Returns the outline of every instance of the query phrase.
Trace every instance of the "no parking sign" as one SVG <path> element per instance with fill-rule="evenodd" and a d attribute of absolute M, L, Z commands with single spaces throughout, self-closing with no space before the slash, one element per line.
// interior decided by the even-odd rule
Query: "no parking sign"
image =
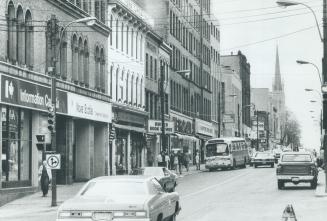
<path fill-rule="evenodd" d="M 60 169 L 61 162 L 60 159 L 61 159 L 60 154 L 47 154 L 46 156 L 46 160 L 47 164 L 50 169 Z"/>

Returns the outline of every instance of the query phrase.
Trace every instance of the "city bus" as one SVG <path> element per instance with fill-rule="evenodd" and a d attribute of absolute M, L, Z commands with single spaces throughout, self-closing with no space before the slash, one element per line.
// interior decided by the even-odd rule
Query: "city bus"
<path fill-rule="evenodd" d="M 237 137 L 232 137 L 228 138 L 216 138 L 208 140 L 205 145 L 206 155 L 205 162 L 205 167 L 210 171 L 221 168 L 222 169 L 230 168 L 231 169 L 235 169 L 236 167 L 240 167 L 245 168 L 249 158 L 248 150 L 245 139 Z"/>

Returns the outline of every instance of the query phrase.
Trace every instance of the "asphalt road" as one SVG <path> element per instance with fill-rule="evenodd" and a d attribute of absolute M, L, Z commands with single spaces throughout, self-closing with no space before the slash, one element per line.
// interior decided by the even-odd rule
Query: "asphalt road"
<path fill-rule="evenodd" d="M 181 196 L 181 202 L 182 210 L 177 218 L 178 221 L 192 221 L 196 220 L 203 221 L 235 221 L 239 220 L 252 221 L 273 221 L 282 220 L 282 215 L 286 205 L 292 204 L 296 214 L 298 221 L 327 221 L 327 198 L 316 198 L 314 190 L 310 189 L 309 184 L 300 184 L 296 186 L 292 184 L 286 184 L 286 188 L 282 190 L 277 190 L 277 182 L 275 172 L 275 168 L 256 168 L 248 167 L 244 169 L 209 172 L 205 172 L 184 177 L 179 183 L 177 189 Z"/>

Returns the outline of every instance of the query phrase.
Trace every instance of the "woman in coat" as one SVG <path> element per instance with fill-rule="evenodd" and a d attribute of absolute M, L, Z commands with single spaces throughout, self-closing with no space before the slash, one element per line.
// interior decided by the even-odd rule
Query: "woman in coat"
<path fill-rule="evenodd" d="M 52 176 L 51 169 L 47 167 L 47 165 L 46 161 L 43 161 L 42 165 L 40 167 L 38 172 L 40 184 L 41 184 L 41 188 L 43 193 L 43 197 L 45 197 L 48 193 L 49 187 L 50 181 L 51 183 Z"/>

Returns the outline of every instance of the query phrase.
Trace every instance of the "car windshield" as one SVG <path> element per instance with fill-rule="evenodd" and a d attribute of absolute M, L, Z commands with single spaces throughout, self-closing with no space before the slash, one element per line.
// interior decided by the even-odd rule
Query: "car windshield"
<path fill-rule="evenodd" d="M 287 155 L 283 155 L 282 160 L 284 162 L 311 162 L 312 160 L 311 156 L 308 154 L 285 154 Z"/>
<path fill-rule="evenodd" d="M 144 168 L 143 173 L 143 175 L 150 176 L 163 176 L 164 174 L 163 169 L 160 167 L 146 167 L 148 168 Z"/>
<path fill-rule="evenodd" d="M 229 155 L 229 149 L 227 144 L 223 143 L 218 143 L 220 144 L 208 144 L 206 147 L 206 155 L 207 157 L 216 156 L 225 156 Z"/>
<path fill-rule="evenodd" d="M 146 183 L 138 181 L 129 181 L 123 180 L 125 181 L 106 181 L 90 182 L 81 194 L 83 196 L 103 196 L 120 195 L 124 195 L 128 196 L 135 195 L 143 195 L 147 194 Z"/>

